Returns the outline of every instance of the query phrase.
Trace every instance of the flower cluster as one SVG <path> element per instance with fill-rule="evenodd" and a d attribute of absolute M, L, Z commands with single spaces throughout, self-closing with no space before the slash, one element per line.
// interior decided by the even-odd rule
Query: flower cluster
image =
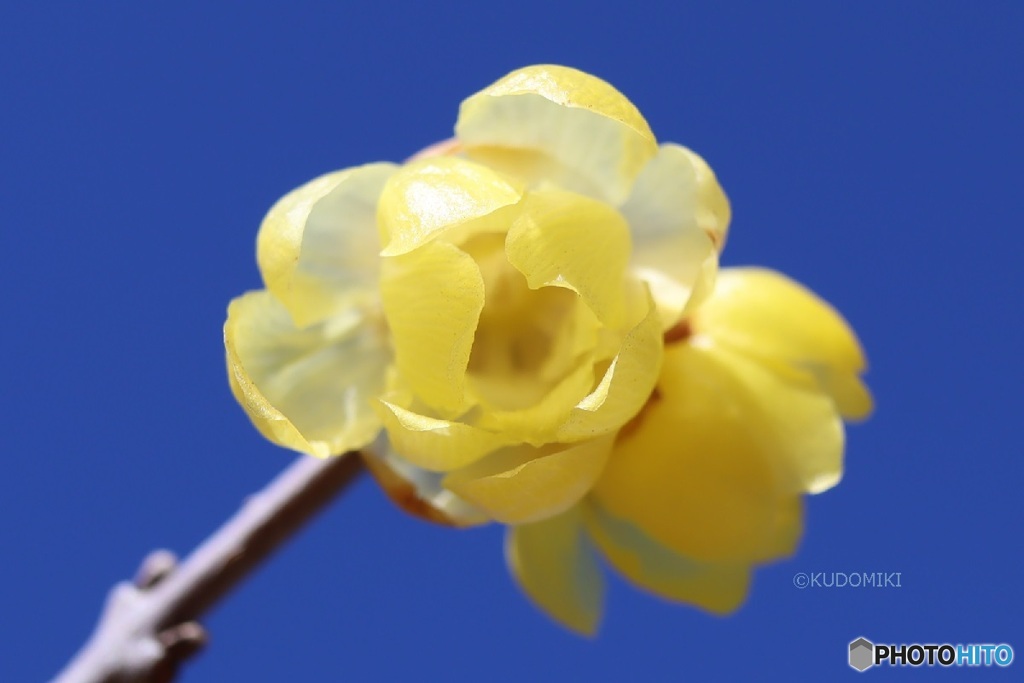
<path fill-rule="evenodd" d="M 812 293 L 775 272 L 759 269 L 717 269 L 730 218 L 730 205 L 707 163 L 687 147 L 658 143 L 639 111 L 610 84 L 574 69 L 543 64 L 518 70 L 462 102 L 453 140 L 403 164 L 376 163 L 321 176 L 285 196 L 268 213 L 258 235 L 258 262 L 266 287 L 233 300 L 224 329 L 231 388 L 259 431 L 280 445 L 321 457 L 359 449 L 383 488 L 409 511 L 460 527 L 494 521 L 509 525 L 507 553 L 511 570 L 527 594 L 556 619 L 577 631 L 593 632 L 600 618 L 603 590 L 598 555 L 639 587 L 722 614 L 742 604 L 752 567 L 793 553 L 802 531 L 802 494 L 826 490 L 842 476 L 843 418 L 862 418 L 871 411 L 871 398 L 859 378 L 865 360 L 854 335 L 839 315 Z"/>

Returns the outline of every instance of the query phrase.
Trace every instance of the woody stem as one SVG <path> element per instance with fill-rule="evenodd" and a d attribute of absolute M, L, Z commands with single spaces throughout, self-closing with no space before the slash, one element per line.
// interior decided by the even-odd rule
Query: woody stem
<path fill-rule="evenodd" d="M 259 492 L 247 498 L 238 511 L 177 566 L 166 550 L 150 554 L 134 584 L 123 582 L 113 588 L 93 635 L 53 683 L 112 683 L 172 680 L 180 663 L 204 645 L 206 635 L 196 621 L 252 572 L 256 567 L 338 495 L 349 488 L 363 470 L 362 459 L 354 452 L 342 456 L 320 460 L 310 457 L 300 457 Z"/>

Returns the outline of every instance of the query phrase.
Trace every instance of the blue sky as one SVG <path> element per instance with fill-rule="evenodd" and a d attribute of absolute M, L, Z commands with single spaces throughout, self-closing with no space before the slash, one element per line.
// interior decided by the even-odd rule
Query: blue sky
<path fill-rule="evenodd" d="M 808 501 L 807 533 L 797 557 L 759 571 L 748 604 L 726 620 L 662 602 L 615 581 L 602 634 L 592 642 L 564 633 L 531 608 L 506 575 L 498 527 L 460 533 L 429 526 L 396 512 L 368 480 L 332 508 L 208 618 L 212 646 L 186 670 L 183 681 L 598 680 L 751 680 L 770 668 L 802 681 L 857 676 L 846 664 L 846 644 L 861 634 L 877 642 L 1008 642 L 1022 652 L 1019 540 L 1021 523 L 1021 242 L 1024 94 L 1020 64 L 1024 4 L 986 3 L 706 3 L 362 3 L 177 3 L 159 8 L 126 3 L 6 4 L 0 11 L 0 243 L 4 358 L 2 412 L 7 455 L 0 518 L 0 681 L 41 681 L 58 670 L 91 630 L 105 592 L 155 546 L 186 552 L 292 458 L 259 437 L 228 393 L 220 329 L 228 299 L 259 284 L 253 245 L 260 218 L 278 196 L 318 173 L 375 160 L 395 160 L 450 134 L 460 100 L 517 66 L 546 61 L 575 66 L 609 79 L 639 106 L 660 139 L 686 143 L 708 159 L 732 200 L 735 215 L 724 263 L 770 265 L 811 286 L 844 312 L 867 347 L 878 413 L 849 432 L 846 479 L 835 489 Z M 900 589 L 797 589 L 795 572 L 901 572 Z M 914 677 L 914 671 L 872 671 L 870 676 Z"/>

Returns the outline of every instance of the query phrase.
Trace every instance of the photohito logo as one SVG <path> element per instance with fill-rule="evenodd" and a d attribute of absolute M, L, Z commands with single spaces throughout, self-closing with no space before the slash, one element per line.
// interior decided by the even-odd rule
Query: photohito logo
<path fill-rule="evenodd" d="M 944 667 L 957 666 L 991 666 L 1008 667 L 1014 660 L 1014 650 L 1009 644 L 917 644 L 875 644 L 863 637 L 860 637 L 849 643 L 849 665 L 858 671 L 862 672 L 873 666 L 884 664 L 891 666 L 940 666 Z"/>

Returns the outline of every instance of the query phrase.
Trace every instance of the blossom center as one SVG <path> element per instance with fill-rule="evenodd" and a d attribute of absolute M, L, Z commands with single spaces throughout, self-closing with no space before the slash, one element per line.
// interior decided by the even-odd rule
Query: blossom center
<path fill-rule="evenodd" d="M 529 288 L 525 277 L 510 264 L 505 255 L 505 234 L 485 234 L 473 237 L 461 247 L 478 262 L 484 280 L 485 304 L 481 312 L 468 365 L 468 377 L 472 390 L 485 401 L 500 409 L 518 409 L 534 405 L 572 368 L 574 357 L 571 341 L 580 305 L 578 296 L 570 290 L 558 287 Z"/>

